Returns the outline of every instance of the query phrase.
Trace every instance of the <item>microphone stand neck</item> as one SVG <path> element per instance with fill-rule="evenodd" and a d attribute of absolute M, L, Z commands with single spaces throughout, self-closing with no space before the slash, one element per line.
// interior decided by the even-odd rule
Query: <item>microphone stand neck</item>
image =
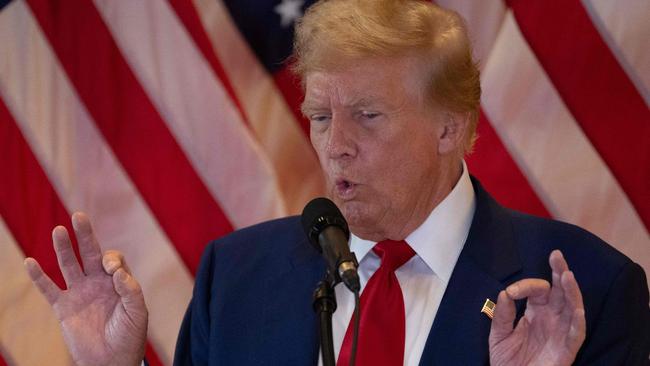
<path fill-rule="evenodd" d="M 335 366 L 336 362 L 333 343 L 332 320 L 332 315 L 336 309 L 337 305 L 334 289 L 335 282 L 331 279 L 335 277 L 328 271 L 324 280 L 319 283 L 313 294 L 313 306 L 314 310 L 319 317 L 321 353 L 322 354 L 323 366 Z"/>

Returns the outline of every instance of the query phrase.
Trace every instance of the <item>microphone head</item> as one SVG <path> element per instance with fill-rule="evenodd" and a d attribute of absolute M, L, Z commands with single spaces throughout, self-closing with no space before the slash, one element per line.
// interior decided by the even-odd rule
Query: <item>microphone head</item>
<path fill-rule="evenodd" d="M 346 239 L 349 239 L 350 233 L 347 223 L 337 206 L 330 200 L 324 197 L 320 197 L 314 199 L 307 204 L 303 210 L 301 218 L 303 228 L 311 244 L 320 252 L 322 251 L 318 239 L 321 232 L 328 226 L 335 226 L 341 229 L 345 235 Z"/>

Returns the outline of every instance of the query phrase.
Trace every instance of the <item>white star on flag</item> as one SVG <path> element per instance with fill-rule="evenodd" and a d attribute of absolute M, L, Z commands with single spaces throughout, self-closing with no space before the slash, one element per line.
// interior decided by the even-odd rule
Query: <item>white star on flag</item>
<path fill-rule="evenodd" d="M 274 11 L 281 16 L 281 23 L 282 27 L 288 27 L 298 19 L 302 16 L 302 7 L 304 3 L 304 0 L 283 0 L 282 3 L 275 6 Z"/>

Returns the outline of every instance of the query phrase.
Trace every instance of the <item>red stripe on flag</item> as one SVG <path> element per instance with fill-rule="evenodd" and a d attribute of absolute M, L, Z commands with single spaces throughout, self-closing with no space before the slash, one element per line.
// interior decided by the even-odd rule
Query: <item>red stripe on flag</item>
<path fill-rule="evenodd" d="M 160 360 L 149 342 L 147 342 L 146 345 L 145 356 L 149 365 L 150 366 L 163 366 L 163 364 Z"/>
<path fill-rule="evenodd" d="M 542 217 L 550 217 L 549 212 L 539 198 L 508 152 L 483 112 L 481 112 L 477 132 L 479 136 L 473 153 L 469 155 L 466 159 L 470 172 L 479 179 L 485 188 L 504 206 Z"/>
<path fill-rule="evenodd" d="M 213 49 L 212 45 L 200 20 L 196 9 L 191 0 L 170 0 L 169 2 L 175 11 L 204 57 L 208 62 L 236 107 L 242 117 L 242 119 L 248 126 L 248 120 L 239 100 L 229 79 L 222 65 Z"/>
<path fill-rule="evenodd" d="M 646 227 L 650 229 L 650 190 L 647 185 L 650 180 L 650 131 L 650 110 L 598 32 L 580 1 L 511 0 L 507 3 L 512 7 L 521 31 L 573 115 L 617 179 L 635 207 Z"/>
<path fill-rule="evenodd" d="M 66 287 L 55 256 L 50 235 L 52 229 L 57 225 L 64 225 L 72 234 L 72 229 L 69 214 L 51 185 L 46 175 L 2 100 L 0 100 L 0 163 L 2 167 L 0 178 L 0 214 L 25 255 L 36 259 L 44 270 L 59 287 L 65 289 Z M 161 366 L 162 364 L 152 347 L 146 342 L 147 358 L 156 361 L 152 365 Z M 79 259 L 78 248 L 73 234 L 72 239 L 75 244 L 74 250 Z"/>
<path fill-rule="evenodd" d="M 47 177 L 15 122 L 2 100 L 0 100 L 0 163 L 2 167 L 0 171 L 0 214 L 6 223 L 8 228 L 26 256 L 34 257 L 60 288 L 66 288 L 65 283 L 59 269 L 52 245 L 51 232 L 55 225 L 64 225 L 71 232 L 71 225 L 68 213 L 49 181 Z"/>
<path fill-rule="evenodd" d="M 275 82 L 282 94 L 290 109 L 299 123 L 305 135 L 309 138 L 310 130 L 309 121 L 301 114 L 301 105 L 304 98 L 303 91 L 301 87 L 300 80 L 290 69 L 289 64 L 273 74 L 273 77 Z"/>
<path fill-rule="evenodd" d="M 3 355 L 0 352 L 0 366 L 7 366 L 7 362 L 4 359 Z"/>
<path fill-rule="evenodd" d="M 190 163 L 130 69 L 95 7 L 91 1 L 53 2 L 46 0 L 30 0 L 29 4 L 78 93 L 108 143 L 156 217 L 159 223 L 192 273 L 196 271 L 204 245 L 210 240 L 232 231 L 232 226 Z"/>

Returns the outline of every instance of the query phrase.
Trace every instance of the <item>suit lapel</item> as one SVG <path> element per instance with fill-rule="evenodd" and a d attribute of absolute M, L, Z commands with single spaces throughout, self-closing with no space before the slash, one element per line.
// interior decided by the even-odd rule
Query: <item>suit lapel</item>
<path fill-rule="evenodd" d="M 521 264 L 513 237 L 507 212 L 492 199 L 483 189 L 478 181 L 473 179 L 476 196 L 476 209 L 468 237 L 452 274 L 427 340 L 420 364 L 429 365 L 465 364 L 469 365 L 486 364 L 488 360 L 488 340 L 490 325 L 490 318 L 480 312 L 483 304 L 487 298 L 496 301 L 499 292 L 505 288 L 504 280 L 521 270 Z"/>

